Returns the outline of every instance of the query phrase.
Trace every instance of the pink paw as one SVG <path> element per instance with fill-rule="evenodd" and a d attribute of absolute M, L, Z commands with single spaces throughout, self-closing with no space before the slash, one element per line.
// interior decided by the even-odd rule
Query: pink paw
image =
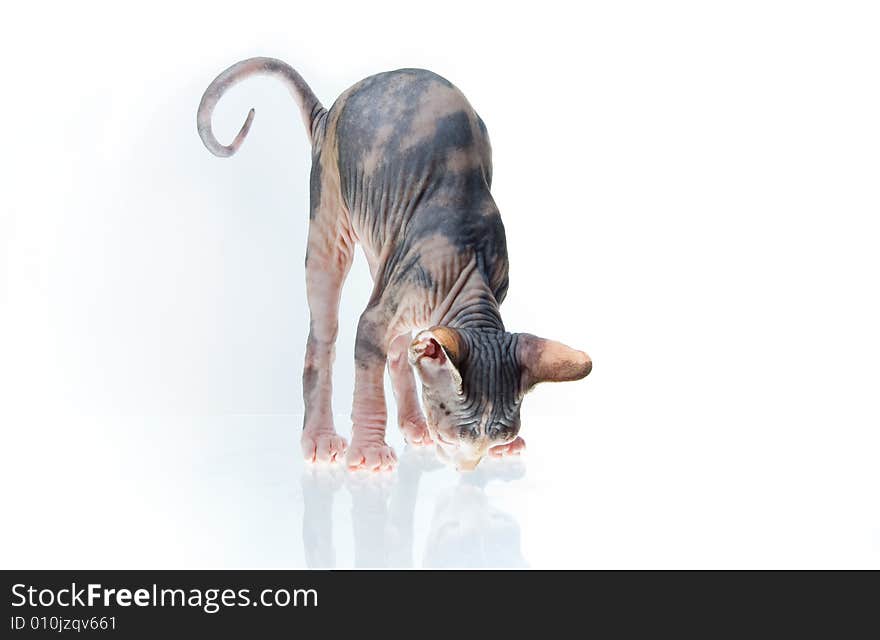
<path fill-rule="evenodd" d="M 428 446 L 433 444 L 424 417 L 418 417 L 401 420 L 400 427 L 407 443 L 414 446 Z"/>
<path fill-rule="evenodd" d="M 308 462 L 332 462 L 341 461 L 346 451 L 347 445 L 346 440 L 332 431 L 321 432 L 313 433 L 315 432 L 304 431 L 301 438 L 301 443 L 304 459 Z"/>
<path fill-rule="evenodd" d="M 493 447 L 489 449 L 489 455 L 496 458 L 499 458 L 511 456 L 519 456 L 525 450 L 526 444 L 522 437 L 516 437 L 514 440 L 506 444 Z"/>
<path fill-rule="evenodd" d="M 351 446 L 348 450 L 346 461 L 349 469 L 359 469 L 375 471 L 390 471 L 397 465 L 397 458 L 393 449 L 383 442 L 375 443 L 356 443 L 353 441 Z"/>

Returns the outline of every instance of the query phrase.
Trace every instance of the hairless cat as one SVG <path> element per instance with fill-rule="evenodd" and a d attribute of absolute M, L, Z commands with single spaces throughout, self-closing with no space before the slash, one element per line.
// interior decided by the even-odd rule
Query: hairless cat
<path fill-rule="evenodd" d="M 384 367 L 388 364 L 401 428 L 408 443 L 421 446 L 436 443 L 438 455 L 462 470 L 473 469 L 487 453 L 496 456 L 520 452 L 520 408 L 524 394 L 538 382 L 578 380 L 588 375 L 593 365 L 587 353 L 528 334 L 506 332 L 499 309 L 508 289 L 508 261 L 504 227 L 490 191 L 492 175 L 491 150 L 485 125 L 462 93 L 447 80 L 427 70 L 404 69 L 371 75 L 345 91 L 328 110 L 324 108 L 302 77 L 286 63 L 272 58 L 250 58 L 228 68 L 210 84 L 199 105 L 197 123 L 200 136 L 209 151 L 224 158 L 235 153 L 248 133 L 254 114 L 253 108 L 232 144 L 221 145 L 211 131 L 213 107 L 229 87 L 249 77 L 266 74 L 282 80 L 297 102 L 311 143 L 310 218 L 305 266 L 310 322 L 303 376 L 305 415 L 301 444 L 307 461 L 346 461 L 349 467 L 384 471 L 396 465 L 396 454 L 385 442 Z M 356 373 L 350 445 L 335 432 L 331 406 L 331 376 L 341 291 L 358 242 L 362 245 L 375 286 L 357 327 L 355 354 Z M 425 416 L 420 407 L 413 369 L 420 375 Z"/>

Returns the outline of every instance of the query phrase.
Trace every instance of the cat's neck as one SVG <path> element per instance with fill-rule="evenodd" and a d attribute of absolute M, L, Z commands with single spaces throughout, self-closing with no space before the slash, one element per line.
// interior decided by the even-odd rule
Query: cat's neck
<path fill-rule="evenodd" d="M 488 329 L 504 331 L 504 325 L 501 317 L 499 305 L 495 298 L 489 285 L 474 262 L 465 269 L 433 315 L 433 324 L 455 328 Z"/>

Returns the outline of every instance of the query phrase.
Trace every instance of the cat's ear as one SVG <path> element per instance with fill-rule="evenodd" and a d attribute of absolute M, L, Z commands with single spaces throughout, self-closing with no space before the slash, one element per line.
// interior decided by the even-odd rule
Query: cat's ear
<path fill-rule="evenodd" d="M 451 374 L 454 380 L 460 385 L 461 379 L 458 369 L 467 353 L 467 347 L 459 332 L 449 327 L 436 326 L 430 329 L 419 332 L 415 337 L 409 348 L 409 362 L 418 368 L 424 380 L 439 376 L 443 371 Z"/>
<path fill-rule="evenodd" d="M 590 358 L 585 352 L 574 349 L 559 342 L 545 339 L 529 334 L 517 334 L 517 357 L 527 386 L 530 387 L 541 382 L 553 382 L 578 380 L 584 378 L 591 372 L 592 362 Z"/>
<path fill-rule="evenodd" d="M 447 358 L 457 369 L 466 354 L 466 345 L 460 333 L 451 327 L 435 326 L 430 329 L 418 332 L 410 346 L 410 358 L 412 363 L 421 358 L 428 358 L 442 365 Z"/>

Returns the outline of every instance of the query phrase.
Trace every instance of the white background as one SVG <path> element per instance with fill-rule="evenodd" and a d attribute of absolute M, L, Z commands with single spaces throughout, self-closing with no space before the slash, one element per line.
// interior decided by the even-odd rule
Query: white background
<path fill-rule="evenodd" d="M 219 104 L 214 121 L 219 139 L 230 141 L 251 105 L 258 111 L 250 136 L 236 157 L 220 161 L 201 147 L 194 114 L 204 87 L 227 65 L 255 54 L 280 57 L 298 69 L 327 107 L 347 87 L 369 74 L 400 67 L 429 67 L 458 85 L 487 123 L 494 148 L 494 194 L 507 227 L 512 283 L 503 311 L 507 327 L 561 340 L 590 352 L 595 369 L 586 381 L 538 388 L 524 403 L 522 433 L 529 444 L 524 478 L 485 487 L 493 507 L 512 515 L 522 532 L 522 552 L 530 566 L 629 567 L 880 567 L 878 223 L 880 211 L 880 18 L 871 2 L 414 3 L 220 2 L 143 5 L 64 3 L 7 8 L 0 32 L 3 73 L 0 214 L 0 423 L 2 427 L 2 566 L 294 566 L 303 565 L 301 463 L 298 459 L 301 367 L 308 320 L 303 279 L 309 154 L 298 112 L 283 87 L 261 78 L 238 86 Z M 355 325 L 371 284 L 360 255 L 344 292 L 334 404 L 345 432 L 353 380 L 351 357 Z M 417 513 L 417 536 L 428 538 L 435 525 L 428 502 Z M 351 513 L 337 506 L 336 531 L 349 531 Z M 337 541 L 341 566 L 354 542 Z M 439 470 L 451 488 L 459 478 Z"/>

